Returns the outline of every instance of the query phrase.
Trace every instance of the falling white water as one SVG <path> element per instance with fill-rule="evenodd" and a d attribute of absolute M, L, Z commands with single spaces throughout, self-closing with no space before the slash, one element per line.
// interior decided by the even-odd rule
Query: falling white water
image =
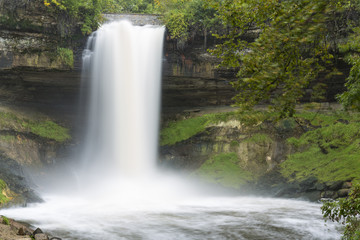
<path fill-rule="evenodd" d="M 320 204 L 303 201 L 252 197 L 210 195 L 198 194 L 204 189 L 194 186 L 194 182 L 186 181 L 182 178 L 156 171 L 159 114 L 161 58 L 164 27 L 134 27 L 128 22 L 114 22 L 103 26 L 90 37 L 83 56 L 84 68 L 84 82 L 89 90 L 89 107 L 84 150 L 80 158 L 82 166 L 77 168 L 80 185 L 67 183 L 67 175 L 57 175 L 55 183 L 58 186 L 65 182 L 67 192 L 55 192 L 43 191 L 42 196 L 46 202 L 31 205 L 26 208 L 17 208 L 1 210 L 0 214 L 30 223 L 44 231 L 65 239 L 76 240 L 165 239 L 246 239 L 250 240 L 295 239 L 305 239 L 334 240 L 340 238 L 338 226 L 329 222 L 326 226 L 320 213 Z"/>
<path fill-rule="evenodd" d="M 89 71 L 90 85 L 89 103 L 90 107 L 89 111 L 85 152 L 83 156 L 87 172 L 92 169 L 98 173 L 100 170 L 118 175 L 143 176 L 154 172 L 157 154 L 159 115 L 161 80 L 162 50 L 164 34 L 164 27 L 142 26 L 133 26 L 130 22 L 122 21 L 104 25 L 90 37 L 83 55 L 85 71 Z"/>

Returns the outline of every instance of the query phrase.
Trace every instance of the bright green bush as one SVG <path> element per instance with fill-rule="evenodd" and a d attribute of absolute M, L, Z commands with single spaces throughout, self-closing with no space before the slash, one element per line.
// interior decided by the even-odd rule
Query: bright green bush
<path fill-rule="evenodd" d="M 71 68 L 72 68 L 74 64 L 74 60 L 73 51 L 70 49 L 66 48 L 62 48 L 58 47 L 57 50 L 57 55 L 60 60 L 67 66 Z"/>
<path fill-rule="evenodd" d="M 335 222 L 343 223 L 345 226 L 344 234 L 342 238 L 344 240 L 360 240 L 360 184 L 355 184 L 352 188 L 351 192 L 347 198 L 342 198 L 335 201 L 324 201 L 321 209 L 324 217 L 329 219 Z"/>

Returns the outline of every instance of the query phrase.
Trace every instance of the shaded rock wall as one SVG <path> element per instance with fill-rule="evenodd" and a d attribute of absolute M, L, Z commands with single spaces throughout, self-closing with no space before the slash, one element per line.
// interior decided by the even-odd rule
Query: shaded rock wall
<path fill-rule="evenodd" d="M 284 139 L 272 132 L 270 137 L 257 141 L 251 138 L 259 132 L 256 128 L 253 129 L 245 127 L 238 121 L 232 121 L 224 123 L 224 122 L 211 126 L 207 127 L 206 130 L 186 140 L 177 143 L 171 146 L 162 146 L 160 151 L 161 155 L 160 159 L 164 165 L 174 167 L 180 170 L 183 169 L 192 171 L 198 168 L 208 159 L 212 156 L 221 153 L 226 153 L 233 152 L 237 154 L 239 161 L 239 165 L 249 171 L 257 175 L 262 175 L 272 170 L 277 165 L 285 160 L 287 155 L 291 152 L 291 147 L 287 144 Z M 265 130 L 264 133 L 269 134 L 269 130 Z"/>
<path fill-rule="evenodd" d="M 10 69 L 24 67 L 51 69 L 69 69 L 70 65 L 66 63 L 66 59 L 62 59 L 57 52 L 59 47 L 68 48 L 70 52 L 77 47 L 82 42 L 80 32 L 79 24 L 64 13 L 59 13 L 48 8 L 44 4 L 42 0 L 0 0 L 0 70 L 5 69 Z"/>
<path fill-rule="evenodd" d="M 321 181 L 312 175 L 306 178 L 295 180 L 284 177 L 281 172 L 281 164 L 287 160 L 289 155 L 297 152 L 292 145 L 287 143 L 286 139 L 295 136 L 299 136 L 304 133 L 302 127 L 297 125 L 291 127 L 287 127 L 286 121 L 279 123 L 264 122 L 253 126 L 247 126 L 242 124 L 237 120 L 232 120 L 208 126 L 205 130 L 185 140 L 178 142 L 173 145 L 160 146 L 160 165 L 178 171 L 184 171 L 188 174 L 193 175 L 204 165 L 209 166 L 209 162 L 213 161 L 214 157 L 229 153 L 236 154 L 238 167 L 250 174 L 254 180 L 246 180 L 247 183 L 241 185 L 239 191 L 242 193 L 247 193 L 263 195 L 274 197 L 301 198 L 316 201 L 322 198 L 332 198 L 345 197 L 349 193 L 351 186 L 351 179 L 347 179 L 335 181 Z M 216 176 L 216 179 L 211 179 L 211 183 L 220 186 L 224 187 L 221 176 Z M 208 172 L 220 172 L 226 170 L 219 168 L 215 168 Z"/>

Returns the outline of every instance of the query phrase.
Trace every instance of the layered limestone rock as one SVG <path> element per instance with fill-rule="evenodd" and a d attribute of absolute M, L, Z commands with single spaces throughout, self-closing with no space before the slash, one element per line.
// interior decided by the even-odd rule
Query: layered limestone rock
<path fill-rule="evenodd" d="M 291 147 L 282 139 L 275 136 L 270 137 L 269 135 L 250 131 L 243 128 L 240 122 L 234 121 L 235 122 L 220 123 L 206 128 L 206 130 L 186 140 L 177 143 L 171 146 L 163 146 L 161 149 L 161 159 L 165 165 L 169 165 L 178 169 L 183 169 L 192 171 L 198 168 L 208 159 L 217 154 L 224 153 L 236 153 L 239 166 L 256 175 L 262 175 L 270 171 L 280 163 L 285 160 L 287 154 L 291 153 Z"/>
<path fill-rule="evenodd" d="M 266 195 L 274 197 L 287 197 L 304 198 L 315 201 L 321 198 L 335 198 L 347 196 L 351 187 L 351 182 L 357 174 L 358 170 L 348 171 L 353 175 L 343 176 L 337 179 L 326 176 L 333 173 L 334 166 L 327 168 L 328 164 L 341 159 L 333 159 L 329 156 L 329 163 L 312 168 L 311 163 L 317 163 L 322 156 L 314 155 L 309 164 L 309 172 L 299 174 L 298 165 L 287 165 L 293 156 L 307 156 L 307 150 L 313 147 L 311 144 L 298 149 L 289 139 L 297 139 L 306 135 L 306 126 L 288 119 L 279 121 L 261 120 L 247 120 L 248 116 L 239 116 L 234 114 L 224 113 L 213 115 L 202 115 L 200 110 L 195 117 L 184 116 L 177 121 L 166 124 L 161 134 L 163 145 L 160 149 L 160 158 L 162 166 L 174 168 L 178 171 L 185 170 L 186 173 L 199 178 L 208 183 L 235 190 L 239 192 Z M 168 139 L 176 139 L 176 141 L 168 141 Z M 313 171 L 315 168 L 321 172 Z"/>
<path fill-rule="evenodd" d="M 73 52 L 69 45 L 64 49 L 64 45 L 68 45 L 64 43 L 63 37 L 70 32 L 77 34 L 78 25 L 71 22 L 71 19 L 66 16 L 59 15 L 51 11 L 44 6 L 43 1 L 37 0 L 28 1 L 26 0 L 0 0 L 0 70 L 5 69 L 10 69 L 28 67 L 26 68 L 61 69 L 67 69 L 72 68 L 73 63 L 71 59 Z"/>

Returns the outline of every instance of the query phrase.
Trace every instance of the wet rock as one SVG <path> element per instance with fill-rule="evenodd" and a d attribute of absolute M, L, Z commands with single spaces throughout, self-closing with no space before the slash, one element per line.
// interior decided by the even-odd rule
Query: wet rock
<path fill-rule="evenodd" d="M 324 191 L 326 188 L 326 184 L 319 182 L 317 182 L 314 187 L 315 187 L 316 190 L 320 191 Z"/>
<path fill-rule="evenodd" d="M 278 189 L 277 190 L 275 193 L 274 197 L 296 197 L 298 196 L 294 196 L 299 192 L 300 185 L 296 183 L 284 183 L 277 185 L 278 186 L 274 189 Z"/>
<path fill-rule="evenodd" d="M 37 228 L 33 233 L 33 235 L 40 234 L 44 232 L 39 228 Z"/>
<path fill-rule="evenodd" d="M 307 192 L 308 191 L 315 190 L 316 188 L 317 178 L 313 176 L 310 177 L 306 179 L 301 182 L 300 183 L 301 191 Z"/>
<path fill-rule="evenodd" d="M 337 191 L 338 198 L 339 196 L 340 198 L 348 196 L 350 192 L 350 189 L 341 189 Z"/>
<path fill-rule="evenodd" d="M 3 156 L 0 151 L 0 179 L 4 180 L 10 189 L 17 194 L 9 204 L 21 205 L 25 205 L 32 202 L 41 202 L 42 200 L 32 189 L 32 184 L 28 175 L 23 167 L 18 163 L 14 160 Z"/>
<path fill-rule="evenodd" d="M 302 193 L 302 198 L 303 198 L 310 201 L 315 201 L 319 200 L 321 195 L 320 191 L 313 191 L 311 192 L 307 192 L 303 194 Z"/>
<path fill-rule="evenodd" d="M 62 240 L 62 239 L 57 237 L 54 237 L 50 238 L 50 240 Z"/>
<path fill-rule="evenodd" d="M 35 240 L 49 240 L 48 236 L 46 234 L 42 233 L 39 233 L 34 235 Z"/>
<path fill-rule="evenodd" d="M 330 190 L 336 190 L 341 189 L 342 185 L 343 185 L 343 181 L 333 181 L 335 182 L 331 182 L 327 183 L 329 191 Z"/>
<path fill-rule="evenodd" d="M 28 235 L 28 236 L 32 235 L 32 233 L 33 231 L 28 227 L 21 223 L 17 222 L 13 220 L 11 220 L 10 223 L 11 227 L 16 230 L 17 229 L 18 229 L 17 234 L 23 236 Z"/>
<path fill-rule="evenodd" d="M 322 192 L 320 196 L 321 198 L 325 198 L 334 199 L 335 192 L 333 191 L 326 191 Z"/>
<path fill-rule="evenodd" d="M 23 228 L 19 228 L 18 233 L 17 234 L 22 236 L 25 235 L 26 235 L 26 234 Z"/>
<path fill-rule="evenodd" d="M 352 183 L 350 182 L 344 182 L 342 186 L 342 189 L 347 189 L 352 187 Z"/>

